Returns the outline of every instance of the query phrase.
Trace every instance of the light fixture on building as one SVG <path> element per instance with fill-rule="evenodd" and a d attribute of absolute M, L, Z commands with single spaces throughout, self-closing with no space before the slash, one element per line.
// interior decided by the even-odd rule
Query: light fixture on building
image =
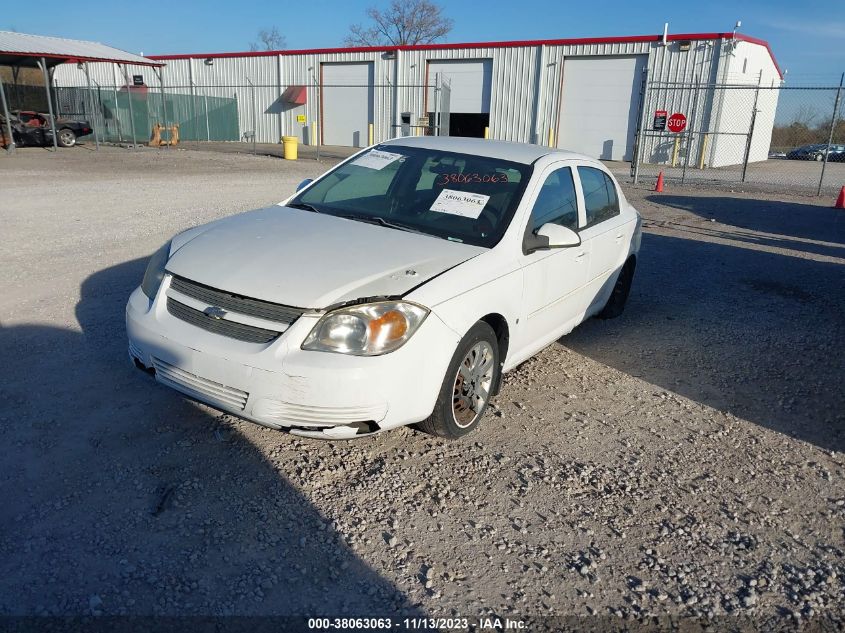
<path fill-rule="evenodd" d="M 204 64 L 207 66 L 212 66 L 213 64 L 213 59 L 209 57 L 204 60 Z"/>
<path fill-rule="evenodd" d="M 679 51 L 685 52 L 690 50 L 691 46 L 691 41 L 689 40 L 679 41 Z"/>
<path fill-rule="evenodd" d="M 396 59 L 396 51 L 394 50 L 388 50 L 383 53 L 382 58 L 386 60 L 392 60 Z"/>

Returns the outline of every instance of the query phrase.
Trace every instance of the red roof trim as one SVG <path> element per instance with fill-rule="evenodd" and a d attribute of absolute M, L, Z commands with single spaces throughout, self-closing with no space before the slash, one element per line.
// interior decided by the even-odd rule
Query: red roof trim
<path fill-rule="evenodd" d="M 188 59 L 204 59 L 300 55 L 305 54 L 361 53 L 425 50 L 467 49 L 474 48 L 504 48 L 545 45 L 554 46 L 601 44 L 655 42 L 662 40 L 662 35 L 641 35 L 635 36 L 523 40 L 487 42 L 456 43 L 452 44 L 447 43 L 401 46 L 354 47 L 239 52 L 196 54 L 150 55 L 149 59 L 161 61 Z M 763 40 L 737 33 L 727 32 L 713 33 L 669 34 L 668 41 L 730 39 L 734 39 L 763 46 L 767 49 L 782 79 L 782 73 L 768 43 Z"/>
<path fill-rule="evenodd" d="M 764 40 L 757 38 L 737 33 L 736 36 L 736 40 L 762 46 L 767 50 L 776 69 L 779 75 L 780 79 L 783 79 L 783 73 L 774 55 L 768 42 Z"/>

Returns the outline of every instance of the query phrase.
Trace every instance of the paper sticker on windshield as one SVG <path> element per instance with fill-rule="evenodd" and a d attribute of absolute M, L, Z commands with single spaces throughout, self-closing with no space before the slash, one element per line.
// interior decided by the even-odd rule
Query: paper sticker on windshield
<path fill-rule="evenodd" d="M 371 169 L 380 170 L 398 159 L 403 158 L 402 154 L 388 152 L 377 150 L 371 150 L 370 152 L 352 162 L 352 164 L 364 167 Z"/>
<path fill-rule="evenodd" d="M 430 209 L 433 211 L 466 217 L 473 219 L 477 219 L 491 196 L 447 189 L 443 189 L 433 204 Z"/>

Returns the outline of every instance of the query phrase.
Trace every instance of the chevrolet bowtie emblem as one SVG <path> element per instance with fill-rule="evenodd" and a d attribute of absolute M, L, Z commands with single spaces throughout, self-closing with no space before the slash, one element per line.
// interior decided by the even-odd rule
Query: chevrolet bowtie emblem
<path fill-rule="evenodd" d="M 214 319 L 223 319 L 227 312 L 226 310 L 217 306 L 211 306 L 202 311 L 205 315 Z"/>

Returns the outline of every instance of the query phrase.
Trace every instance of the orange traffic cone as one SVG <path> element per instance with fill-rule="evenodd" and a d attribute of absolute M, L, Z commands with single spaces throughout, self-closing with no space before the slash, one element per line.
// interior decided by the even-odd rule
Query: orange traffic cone
<path fill-rule="evenodd" d="M 654 191 L 657 192 L 664 192 L 664 178 L 663 171 L 660 171 L 657 180 L 656 185 Z M 842 190 L 845 191 L 845 186 Z"/>
<path fill-rule="evenodd" d="M 843 186 L 839 194 L 835 204 L 833 208 L 840 209 L 845 209 L 845 186 Z"/>

